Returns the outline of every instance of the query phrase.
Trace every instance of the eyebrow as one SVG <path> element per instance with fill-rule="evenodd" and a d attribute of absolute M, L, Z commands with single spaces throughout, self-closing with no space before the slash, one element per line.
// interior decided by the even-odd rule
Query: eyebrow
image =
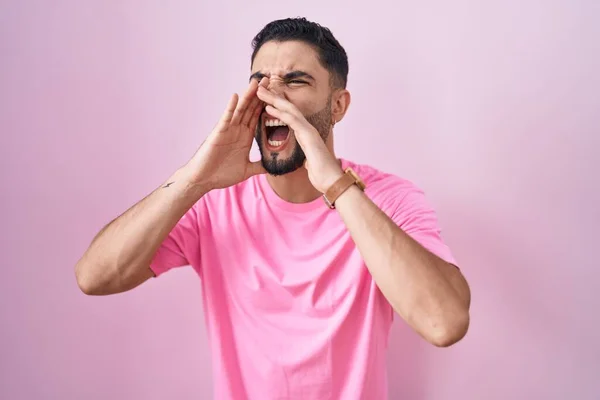
<path fill-rule="evenodd" d="M 283 77 L 283 79 L 287 81 L 299 78 L 303 78 L 315 81 L 315 79 L 309 74 L 303 71 L 298 70 L 287 73 Z M 261 72 L 256 72 L 250 76 L 250 82 L 252 79 L 256 79 L 259 81 L 263 78 L 268 76 Z"/>

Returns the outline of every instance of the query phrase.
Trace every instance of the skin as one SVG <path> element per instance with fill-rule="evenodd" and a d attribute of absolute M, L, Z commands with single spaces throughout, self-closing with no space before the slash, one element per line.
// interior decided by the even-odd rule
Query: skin
<path fill-rule="evenodd" d="M 405 233 L 356 186 L 353 186 L 336 200 L 336 210 L 344 221 L 374 280 L 395 311 L 414 329 L 429 342 L 437 346 L 448 346 L 460 340 L 467 332 L 469 323 L 470 289 L 459 269 L 431 253 Z M 253 71 L 259 71 L 270 77 L 269 89 L 259 88 L 257 95 L 266 105 L 267 113 L 287 123 L 293 131 L 296 142 L 303 149 L 307 159 L 305 166 L 287 175 L 269 178 L 269 182 L 278 195 L 290 201 L 311 200 L 325 192 L 343 173 L 333 149 L 333 136 L 330 132 L 324 142 L 321 133 L 304 118 L 325 105 L 330 96 L 332 123 L 342 120 L 350 103 L 349 91 L 329 88 L 330 76 L 320 64 L 312 47 L 296 42 L 266 44 L 258 53 L 253 66 Z M 304 71 L 315 77 L 314 84 L 295 87 L 285 86 L 281 77 L 290 71 Z M 294 147 L 289 145 L 280 155 L 289 157 Z M 299 194 L 298 187 L 306 188 L 305 193 Z"/>
<path fill-rule="evenodd" d="M 301 147 L 307 158 L 314 158 L 316 163 L 322 161 L 327 163 L 316 165 L 319 175 L 309 178 L 310 169 L 300 168 L 280 176 L 267 175 L 267 179 L 274 191 L 285 200 L 295 203 L 301 203 L 313 200 L 320 196 L 339 176 L 341 169 L 339 162 L 333 157 L 326 157 L 334 154 L 334 147 L 332 131 L 333 124 L 342 120 L 350 104 L 350 93 L 344 89 L 335 89 L 331 87 L 331 77 L 328 71 L 321 65 L 314 49 L 300 41 L 266 42 L 258 52 L 252 66 L 251 79 L 270 78 L 264 82 L 269 91 L 258 90 L 258 98 L 267 104 L 266 117 L 278 118 L 287 123 L 280 113 L 285 110 L 287 118 L 297 118 L 296 126 L 304 128 L 296 132 L 291 123 L 290 143 L 278 155 L 279 160 L 290 159 L 297 148 Z M 272 153 L 265 149 L 266 133 L 262 128 L 257 134 L 263 165 L 272 157 Z M 283 109 L 276 109 L 267 101 L 264 93 L 270 92 L 287 101 L 279 104 Z M 311 126 L 316 114 L 327 115 L 326 126 Z M 298 136 L 299 134 L 316 129 L 318 137 L 311 135 Z M 324 157 L 318 154 L 306 154 L 311 153 L 323 153 Z"/>
<path fill-rule="evenodd" d="M 177 222 L 193 204 L 209 191 L 234 185 L 252 176 L 270 171 L 287 172 L 266 176 L 270 186 L 283 199 L 295 203 L 312 201 L 322 195 L 343 173 L 333 147 L 333 126 L 344 118 L 350 104 L 350 94 L 346 89 L 332 87 L 331 75 L 320 63 L 314 48 L 300 42 L 266 42 L 256 55 L 252 67 L 250 84 L 244 96 L 233 95 L 223 115 L 211 133 L 192 158 L 157 189 L 101 230 L 76 266 L 76 275 L 80 288 L 87 294 L 99 295 L 117 293 L 132 289 L 153 276 L 149 266 L 155 252 Z M 346 225 L 374 280 L 395 311 L 417 332 L 433 345 L 444 347 L 455 343 L 466 334 L 469 324 L 470 289 L 459 269 L 430 253 L 404 232 L 357 187 L 353 186 L 337 199 L 334 212 L 338 212 Z M 290 126 L 290 136 L 285 147 L 276 152 L 268 150 L 264 120 L 268 118 L 277 118 Z M 249 152 L 255 136 L 260 147 L 262 158 L 260 162 L 249 162 Z M 298 158 L 299 149 L 306 156 Z"/>

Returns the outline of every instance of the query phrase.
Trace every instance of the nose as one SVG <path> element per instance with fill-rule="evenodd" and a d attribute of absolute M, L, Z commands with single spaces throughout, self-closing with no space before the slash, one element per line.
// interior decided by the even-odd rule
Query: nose
<path fill-rule="evenodd" d="M 280 78 L 273 76 L 272 76 L 269 81 L 268 89 L 279 95 L 284 95 L 284 91 L 285 87 L 284 83 Z"/>

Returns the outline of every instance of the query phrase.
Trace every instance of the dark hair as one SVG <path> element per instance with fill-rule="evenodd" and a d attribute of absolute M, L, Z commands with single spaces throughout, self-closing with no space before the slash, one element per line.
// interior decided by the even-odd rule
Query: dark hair
<path fill-rule="evenodd" d="M 328 70 L 332 79 L 331 83 L 333 87 L 338 87 L 345 88 L 347 84 L 347 79 L 349 67 L 347 55 L 344 49 L 335 38 L 329 29 L 314 22 L 309 21 L 305 18 L 289 18 L 270 22 L 255 36 L 252 42 L 253 54 L 252 52 L 251 63 L 253 63 L 256 55 L 261 47 L 268 41 L 277 41 L 281 42 L 285 41 L 296 40 L 304 42 L 314 47 L 318 54 L 319 60 L 324 68 Z"/>

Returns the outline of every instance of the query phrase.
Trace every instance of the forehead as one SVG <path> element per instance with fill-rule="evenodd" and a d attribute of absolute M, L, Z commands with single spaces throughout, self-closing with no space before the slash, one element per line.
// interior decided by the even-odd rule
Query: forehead
<path fill-rule="evenodd" d="M 262 45 L 255 57 L 252 67 L 252 73 L 261 72 L 267 75 L 277 75 L 282 76 L 287 72 L 299 70 L 308 73 L 318 80 L 328 78 L 328 72 L 319 62 L 317 52 L 309 45 L 303 42 L 297 41 L 287 41 L 283 42 L 269 41 Z"/>

